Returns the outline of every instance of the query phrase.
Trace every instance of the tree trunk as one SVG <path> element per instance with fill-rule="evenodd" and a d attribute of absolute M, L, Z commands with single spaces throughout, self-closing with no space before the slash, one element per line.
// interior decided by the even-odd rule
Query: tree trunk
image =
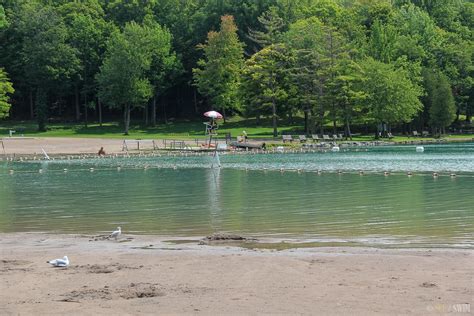
<path fill-rule="evenodd" d="M 309 123 L 308 125 L 309 117 L 309 110 L 306 108 L 304 112 L 304 126 L 305 134 L 308 135 L 309 135 Z"/>
<path fill-rule="evenodd" d="M 76 82 L 75 87 L 75 111 L 76 113 L 75 118 L 76 122 L 79 122 L 80 118 L 80 113 L 79 96 L 79 92 L 78 85 Z"/>
<path fill-rule="evenodd" d="M 197 97 L 197 94 L 196 89 L 193 89 L 194 95 L 194 104 L 195 114 L 198 114 Z"/>
<path fill-rule="evenodd" d="M 148 110 L 149 104 L 147 101 L 144 108 L 144 114 L 145 126 L 148 126 L 149 122 L 149 115 Z"/>
<path fill-rule="evenodd" d="M 156 94 L 153 97 L 152 103 L 151 114 L 151 123 L 152 127 L 155 127 L 156 125 Z"/>
<path fill-rule="evenodd" d="M 33 96 L 33 92 L 31 89 L 29 94 L 30 108 L 30 119 L 34 119 L 34 105 Z"/>
<path fill-rule="evenodd" d="M 260 126 L 261 122 L 261 118 L 260 114 L 257 114 L 256 117 L 256 126 Z"/>
<path fill-rule="evenodd" d="M 87 92 L 85 92 L 84 95 L 84 125 L 87 129 L 88 125 L 88 112 L 87 105 L 88 107 L 87 102 Z"/>
<path fill-rule="evenodd" d="M 379 139 L 380 137 L 379 138 L 380 132 L 380 124 L 377 124 L 375 134 L 375 139 Z"/>
<path fill-rule="evenodd" d="M 124 135 L 129 135 L 130 116 L 130 106 L 128 105 L 127 104 L 124 110 Z"/>
<path fill-rule="evenodd" d="M 161 101 L 163 109 L 164 122 L 167 124 L 167 120 L 166 105 L 164 98 L 161 98 Z"/>
<path fill-rule="evenodd" d="M 102 127 L 102 108 L 101 103 L 99 95 L 97 98 L 98 108 L 99 122 L 99 126 Z"/>
<path fill-rule="evenodd" d="M 277 128 L 277 124 L 276 107 L 275 101 L 276 100 L 272 99 L 272 119 L 273 133 L 273 137 L 276 138 L 277 138 L 278 134 Z"/>
<path fill-rule="evenodd" d="M 224 106 L 222 109 L 223 114 L 222 112 L 223 116 L 223 122 L 226 123 L 226 114 Z"/>
<path fill-rule="evenodd" d="M 324 107 L 322 103 L 323 102 L 321 102 L 319 111 L 320 125 L 320 131 L 321 135 L 324 135 Z M 323 94 L 322 82 L 319 82 L 318 93 L 319 91 L 319 101 L 323 101 L 322 100 Z"/>
<path fill-rule="evenodd" d="M 345 127 L 345 131 L 346 141 L 349 136 L 350 140 L 352 140 L 352 136 L 350 126 L 350 122 L 348 118 L 346 118 Z"/>
<path fill-rule="evenodd" d="M 39 88 L 37 91 L 36 96 L 36 104 L 37 116 L 36 114 L 38 125 L 38 130 L 42 132 L 46 131 L 46 123 L 48 114 L 47 97 L 46 93 L 43 89 Z"/>

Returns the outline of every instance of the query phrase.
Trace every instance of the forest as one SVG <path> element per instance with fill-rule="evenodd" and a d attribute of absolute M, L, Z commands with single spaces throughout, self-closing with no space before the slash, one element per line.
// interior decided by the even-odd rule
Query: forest
<path fill-rule="evenodd" d="M 474 1 L 464 0 L 119 0 L 2 0 L 0 7 L 0 120 L 36 120 L 39 130 L 46 130 L 50 122 L 80 122 L 86 126 L 93 122 L 120 121 L 127 135 L 131 121 L 139 121 L 147 127 L 171 120 L 197 120 L 206 110 L 218 110 L 227 118 L 234 116 L 256 119 L 257 124 L 271 124 L 276 138 L 280 122 L 301 118 L 306 134 L 342 130 L 346 135 L 363 130 L 382 137 L 393 130 L 406 133 L 415 130 L 427 130 L 440 136 L 450 128 L 469 129 L 474 111 L 473 52 Z"/>

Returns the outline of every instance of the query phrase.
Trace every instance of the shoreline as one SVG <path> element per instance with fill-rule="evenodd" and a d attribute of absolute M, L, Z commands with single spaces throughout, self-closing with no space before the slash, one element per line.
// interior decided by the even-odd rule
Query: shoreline
<path fill-rule="evenodd" d="M 387 249 L 352 247 L 325 247 L 279 250 L 245 249 L 229 245 L 215 246 L 166 242 L 185 239 L 142 235 L 122 235 L 121 240 L 94 240 L 93 236 L 38 233 L 0 233 L 0 299 L 3 303 L 0 313 L 6 315 L 58 314 L 62 313 L 83 314 L 108 314 L 127 315 L 140 313 L 181 314 L 353 314 L 368 315 L 379 314 L 392 315 L 407 314 L 416 315 L 437 314 L 463 308 L 473 308 L 474 249 Z M 45 261 L 68 255 L 71 265 L 66 269 L 50 267 Z"/>
<path fill-rule="evenodd" d="M 136 140 L 131 139 L 127 139 L 130 150 L 123 151 L 123 143 L 124 139 L 116 138 L 85 138 L 73 137 L 69 138 L 65 137 L 5 137 L 0 139 L 2 146 L 0 146 L 0 156 L 33 155 L 43 156 L 42 148 L 50 155 L 75 155 L 80 154 L 96 155 L 102 146 L 107 154 L 117 154 L 138 153 L 142 151 L 151 151 L 155 150 L 164 151 L 169 151 L 172 149 L 162 147 L 160 140 L 155 140 L 160 149 L 154 149 L 152 139 L 140 139 L 140 151 L 136 147 Z M 465 139 L 433 140 L 427 141 L 413 139 L 412 141 L 394 142 L 389 145 L 414 145 L 455 143 L 466 142 L 474 142 L 474 138 L 467 138 Z M 188 145 L 195 145 L 195 141 L 191 140 L 184 140 L 183 142 Z M 281 142 L 269 141 L 265 141 L 268 143 L 281 144 Z M 189 150 L 199 152 L 207 152 L 204 150 Z M 252 138 L 251 142 L 258 142 L 258 140 Z M 177 147 L 175 151 L 181 151 Z"/>

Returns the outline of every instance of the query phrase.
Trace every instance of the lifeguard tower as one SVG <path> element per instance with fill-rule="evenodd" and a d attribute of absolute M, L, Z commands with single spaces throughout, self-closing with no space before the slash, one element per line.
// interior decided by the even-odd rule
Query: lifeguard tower
<path fill-rule="evenodd" d="M 212 138 L 217 136 L 219 134 L 217 133 L 218 127 L 217 120 L 223 118 L 222 114 L 218 112 L 214 111 L 209 111 L 204 113 L 204 116 L 210 118 L 210 122 L 204 122 L 206 128 L 205 130 L 205 134 L 207 137 L 206 143 L 208 148 L 211 148 Z"/>

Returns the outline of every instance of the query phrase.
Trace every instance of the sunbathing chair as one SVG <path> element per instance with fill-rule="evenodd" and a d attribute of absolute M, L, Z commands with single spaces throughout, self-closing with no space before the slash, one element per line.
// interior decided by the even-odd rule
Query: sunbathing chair
<path fill-rule="evenodd" d="M 298 136 L 299 138 L 300 143 L 306 143 L 307 139 L 305 135 L 300 135 Z"/>
<path fill-rule="evenodd" d="M 317 134 L 312 134 L 312 138 L 313 142 L 319 142 L 320 140 L 320 139 Z"/>
<path fill-rule="evenodd" d="M 329 136 L 330 135 L 323 135 L 323 140 L 328 141 L 330 141 L 331 140 Z"/>
<path fill-rule="evenodd" d="M 419 137 L 420 136 L 416 130 L 412 132 L 413 136 L 415 137 Z"/>
<path fill-rule="evenodd" d="M 288 141 L 288 142 L 292 142 L 293 140 L 292 136 L 290 135 L 282 135 L 282 137 L 283 143 L 284 143 Z"/>

